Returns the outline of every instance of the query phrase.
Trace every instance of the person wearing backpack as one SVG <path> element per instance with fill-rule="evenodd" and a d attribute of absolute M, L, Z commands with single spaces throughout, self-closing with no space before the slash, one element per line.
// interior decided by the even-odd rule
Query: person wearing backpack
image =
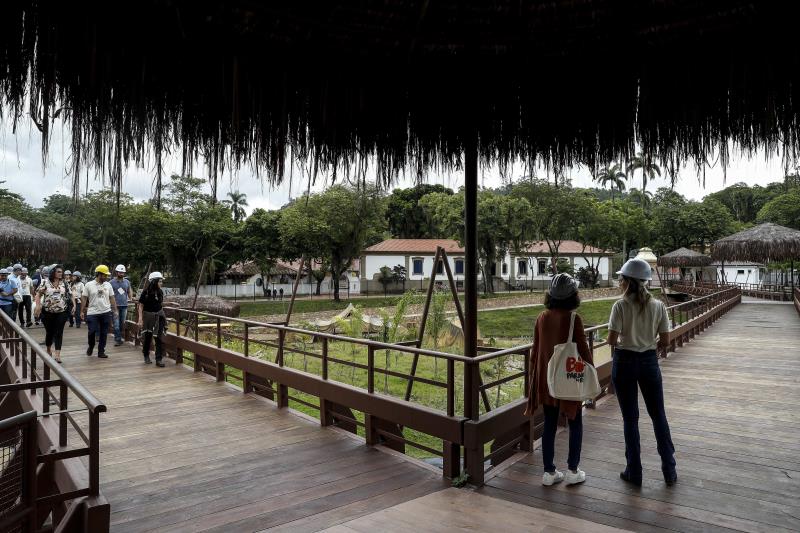
<path fill-rule="evenodd" d="M 646 284 L 652 277 L 650 264 L 640 259 L 631 259 L 626 262 L 617 274 L 621 276 L 620 287 L 623 293 L 623 298 L 615 302 L 610 315 L 608 344 L 613 346 L 612 380 L 623 418 L 625 443 L 626 467 L 620 474 L 620 478 L 637 486 L 642 484 L 642 467 L 640 455 L 639 412 L 638 391 L 640 390 L 653 425 L 659 454 L 661 458 L 663 478 L 669 487 L 677 482 L 676 463 L 674 457 L 674 448 L 665 411 L 662 377 L 658 361 L 657 348 L 666 346 L 669 341 L 668 335 L 670 327 L 666 306 L 647 291 Z"/>
<path fill-rule="evenodd" d="M 62 362 L 60 357 L 62 345 L 64 327 L 68 319 L 68 304 L 72 297 L 64 278 L 64 270 L 62 265 L 55 265 L 50 268 L 48 278 L 43 278 L 36 291 L 35 308 L 35 316 L 43 323 L 46 332 L 45 339 L 46 350 L 58 363 Z M 55 344 L 55 354 L 51 349 Z"/>
<path fill-rule="evenodd" d="M 592 354 L 585 335 L 581 317 L 575 314 L 572 339 L 568 339 L 573 314 L 580 304 L 577 283 L 569 274 L 562 273 L 553 277 L 544 302 L 546 308 L 536 320 L 533 345 L 530 356 L 530 388 L 525 415 L 532 417 L 539 405 L 543 408 L 545 421 L 541 447 L 544 470 L 542 485 L 549 486 L 564 480 L 567 484 L 582 483 L 586 478 L 585 472 L 579 469 L 582 440 L 582 402 L 561 400 L 551 397 L 548 386 L 548 366 L 556 345 L 571 341 L 576 343 L 579 355 L 586 362 L 593 364 Z M 559 413 L 563 413 L 568 419 L 569 433 L 568 470 L 566 474 L 556 469 L 554 462 L 556 433 Z"/>

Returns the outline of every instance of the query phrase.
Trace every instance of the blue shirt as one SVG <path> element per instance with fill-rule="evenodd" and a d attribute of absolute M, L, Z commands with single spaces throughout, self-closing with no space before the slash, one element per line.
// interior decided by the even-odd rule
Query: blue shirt
<path fill-rule="evenodd" d="M 115 277 L 110 281 L 114 294 L 116 302 L 117 307 L 127 307 L 128 303 L 128 294 L 130 287 L 130 283 L 128 279 L 124 277 L 121 282 Z M 122 292 L 119 290 L 122 289 Z"/>
<path fill-rule="evenodd" d="M 10 278 L 5 281 L 0 281 L 0 292 L 9 293 L 14 289 L 18 288 L 14 281 Z M 8 296 L 0 296 L 0 302 L 2 302 L 2 305 L 12 304 L 14 300 L 13 294 Z"/>

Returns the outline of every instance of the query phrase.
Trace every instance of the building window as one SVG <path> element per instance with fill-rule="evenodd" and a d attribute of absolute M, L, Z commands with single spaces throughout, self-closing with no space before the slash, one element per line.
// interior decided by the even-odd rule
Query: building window
<path fill-rule="evenodd" d="M 737 275 L 744 275 L 744 273 L 745 273 L 743 269 L 739 269 L 738 271 L 737 269 Z"/>
<path fill-rule="evenodd" d="M 496 276 L 497 265 L 498 264 L 494 262 L 491 264 L 490 271 L 491 276 Z"/>
<path fill-rule="evenodd" d="M 454 263 L 455 270 L 455 274 L 458 275 L 463 275 L 464 273 L 464 261 L 461 259 L 456 259 Z"/>
<path fill-rule="evenodd" d="M 547 264 L 547 260 L 543 259 L 539 259 L 537 262 L 537 270 L 539 275 L 544 275 L 546 274 Z"/>
<path fill-rule="evenodd" d="M 436 266 L 436 273 L 438 274 L 442 274 L 444 270 L 443 267 L 443 262 L 440 260 L 439 260 Z"/>
<path fill-rule="evenodd" d="M 518 275 L 525 276 L 527 275 L 528 270 L 528 266 L 526 261 L 524 260 L 519 260 L 518 263 Z"/>
<path fill-rule="evenodd" d="M 507 263 L 503 262 L 502 265 L 501 271 L 503 275 L 507 275 L 508 273 L 508 267 Z"/>
<path fill-rule="evenodd" d="M 413 259 L 412 260 L 412 271 L 413 275 L 423 275 L 423 259 L 421 258 L 415 258 Z"/>

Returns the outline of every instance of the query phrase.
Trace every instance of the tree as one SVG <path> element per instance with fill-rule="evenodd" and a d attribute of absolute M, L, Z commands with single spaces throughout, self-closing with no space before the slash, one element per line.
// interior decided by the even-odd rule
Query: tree
<path fill-rule="evenodd" d="M 420 204 L 421 198 L 432 193 L 438 193 L 452 196 L 454 191 L 441 185 L 420 184 L 412 188 L 404 189 L 394 189 L 388 198 L 387 211 L 388 228 L 393 237 L 400 238 L 440 238 L 444 236 L 437 233 L 437 228 L 433 226 L 425 210 Z"/>
<path fill-rule="evenodd" d="M 654 181 L 656 176 L 656 175 L 661 176 L 661 170 L 649 154 L 646 155 L 640 152 L 627 164 L 626 171 L 630 176 L 632 178 L 636 170 L 642 170 L 642 195 L 641 200 L 646 201 L 646 186 L 648 181 Z M 642 205 L 644 209 L 644 202 Z"/>
<path fill-rule="evenodd" d="M 244 208 L 248 206 L 247 197 L 246 193 L 242 193 L 237 190 L 237 191 L 227 193 L 228 199 L 223 201 L 223 204 L 230 208 L 234 222 L 239 223 L 246 217 L 246 212 Z"/>
<path fill-rule="evenodd" d="M 797 229 L 800 229 L 800 188 L 794 188 L 788 192 L 774 198 L 764 205 L 758 212 L 757 217 L 757 222 L 769 222 Z"/>
<path fill-rule="evenodd" d="M 615 188 L 621 192 L 626 188 L 625 181 L 628 177 L 622 169 L 621 165 L 614 163 L 601 168 L 593 178 L 596 182 L 601 183 L 603 187 L 610 185 L 612 203 L 614 200 L 614 190 Z"/>
<path fill-rule="evenodd" d="M 378 280 L 384 288 L 384 295 L 386 296 L 388 293 L 388 287 L 393 281 L 392 269 L 388 266 L 384 266 L 380 268 L 380 274 Z"/>
<path fill-rule="evenodd" d="M 599 203 L 593 200 L 586 203 L 586 212 L 581 225 L 578 230 L 577 240 L 582 244 L 582 255 L 587 267 L 579 269 L 579 274 L 583 276 L 582 285 L 594 289 L 597 285 L 600 272 L 599 268 L 602 257 L 586 252 L 592 248 L 603 250 L 614 248 L 620 245 L 624 239 L 624 224 L 622 212 L 616 209 L 613 203 Z"/>
<path fill-rule="evenodd" d="M 381 239 L 385 226 L 385 201 L 378 190 L 374 188 L 363 190 L 337 185 L 322 192 L 304 196 L 284 208 L 280 224 L 281 239 L 288 255 L 292 256 L 322 259 L 331 273 L 335 301 L 340 301 L 339 292 L 340 278 L 365 247 Z"/>
<path fill-rule="evenodd" d="M 706 247 L 718 239 L 734 232 L 734 218 L 723 204 L 712 198 L 707 198 L 700 202 L 689 202 L 681 212 L 678 224 L 682 225 L 685 229 L 689 244 L 698 246 L 701 252 L 705 253 Z"/>
<path fill-rule="evenodd" d="M 321 284 L 325 279 L 327 275 L 327 269 L 322 265 L 320 269 L 311 269 L 310 272 L 311 278 L 315 281 L 316 285 L 315 294 L 320 296 L 321 292 Z"/>
<path fill-rule="evenodd" d="M 449 292 L 438 290 L 433 293 L 426 324 L 426 335 L 433 344 L 433 350 L 438 352 L 439 341 L 445 330 L 447 323 L 446 306 L 450 296 Z M 434 378 L 438 377 L 438 357 L 434 357 Z"/>
<path fill-rule="evenodd" d="M 172 175 L 169 182 L 164 189 L 165 194 L 162 200 L 162 206 L 173 213 L 185 213 L 190 211 L 201 204 L 213 204 L 211 196 L 202 192 L 202 187 L 206 183 L 203 179 L 190 176 Z"/>
<path fill-rule="evenodd" d="M 397 265 L 392 268 L 392 278 L 395 283 L 401 283 L 403 288 L 403 292 L 405 293 L 405 282 L 407 278 L 407 269 L 402 265 Z"/>
<path fill-rule="evenodd" d="M 21 203 L 24 201 L 24 198 L 20 195 L 11 191 L 6 188 L 0 187 L 0 202 L 5 202 L 11 200 Z M 0 185 L 6 183 L 6 180 L 0 180 Z"/>
<path fill-rule="evenodd" d="M 254 210 L 246 220 L 242 228 L 241 238 L 242 242 L 242 253 L 257 264 L 262 280 L 262 291 L 266 297 L 269 290 L 267 282 L 279 259 L 284 256 L 284 250 L 282 244 L 280 232 L 280 225 L 281 211 L 268 211 L 259 208 Z"/>

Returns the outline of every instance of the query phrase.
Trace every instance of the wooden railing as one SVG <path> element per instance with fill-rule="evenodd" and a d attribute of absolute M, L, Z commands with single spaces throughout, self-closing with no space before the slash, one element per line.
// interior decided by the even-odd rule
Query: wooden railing
<path fill-rule="evenodd" d="M 707 288 L 718 289 L 726 287 L 735 287 L 742 291 L 742 295 L 747 296 L 776 301 L 792 301 L 792 291 L 790 287 L 777 284 L 759 284 L 735 282 L 722 283 L 724 284 L 707 282 L 699 283 L 698 281 L 698 286 Z"/>
<path fill-rule="evenodd" d="M 800 288 L 795 288 L 793 296 L 793 302 L 796 309 L 799 314 L 800 314 Z"/>
<path fill-rule="evenodd" d="M 443 476 L 453 479 L 461 474 L 461 457 L 463 452 L 464 470 L 472 483 L 482 484 L 487 470 L 519 451 L 530 451 L 533 440 L 540 436 L 543 424 L 541 412 L 532 418 L 523 416 L 529 385 L 529 344 L 507 348 L 482 347 L 480 356 L 471 358 L 403 343 L 388 343 L 306 330 L 289 326 L 222 316 L 184 309 L 168 308 L 169 330 L 165 340 L 168 358 L 232 384 L 245 393 L 257 394 L 275 401 L 279 407 L 299 406 L 317 412 L 322 426 L 335 425 L 363 436 L 368 444 L 382 444 L 405 453 L 407 445 L 443 459 Z M 704 328 L 738 301 L 738 289 L 727 289 L 669 308 L 676 320 L 672 348 Z M 413 396 L 405 398 L 406 384 L 424 383 L 440 394 L 433 400 Z M 608 345 L 601 335 L 607 324 L 586 328 L 593 352 Z M 443 367 L 443 378 L 420 375 L 409 369 L 418 363 L 431 369 L 437 360 Z M 611 391 L 611 363 L 598 366 L 604 394 Z M 136 319 L 132 316 L 125 331 L 128 339 L 138 343 Z M 520 392 L 515 400 L 505 401 L 499 391 L 501 387 Z M 384 364 L 389 356 L 407 362 L 391 369 Z M 289 362 L 291 354 L 305 358 L 303 369 L 295 368 L 297 361 Z M 351 370 L 351 383 L 341 382 L 342 368 Z M 394 392 L 384 386 L 389 378 L 396 380 Z M 358 353 L 367 362 L 358 362 Z"/>
<path fill-rule="evenodd" d="M 33 516 L 26 514 L 24 519 L 35 525 L 34 530 L 40 530 L 48 520 L 54 530 L 103 532 L 109 529 L 109 506 L 99 491 L 99 416 L 107 408 L 42 349 L 38 342 L 4 313 L 0 313 L 0 393 L 5 394 L 0 404 L 0 410 L 4 419 L 25 412 L 34 412 L 36 421 L 36 467 L 32 478 L 27 469 L 24 483 L 37 486 Z M 88 435 L 73 417 L 77 413 L 86 413 L 88 417 Z M 77 447 L 71 446 L 69 441 L 70 425 L 82 443 Z M 78 399 L 81 405 L 70 407 L 69 402 L 70 395 Z M 87 458 L 88 466 L 81 460 L 83 456 Z"/>

